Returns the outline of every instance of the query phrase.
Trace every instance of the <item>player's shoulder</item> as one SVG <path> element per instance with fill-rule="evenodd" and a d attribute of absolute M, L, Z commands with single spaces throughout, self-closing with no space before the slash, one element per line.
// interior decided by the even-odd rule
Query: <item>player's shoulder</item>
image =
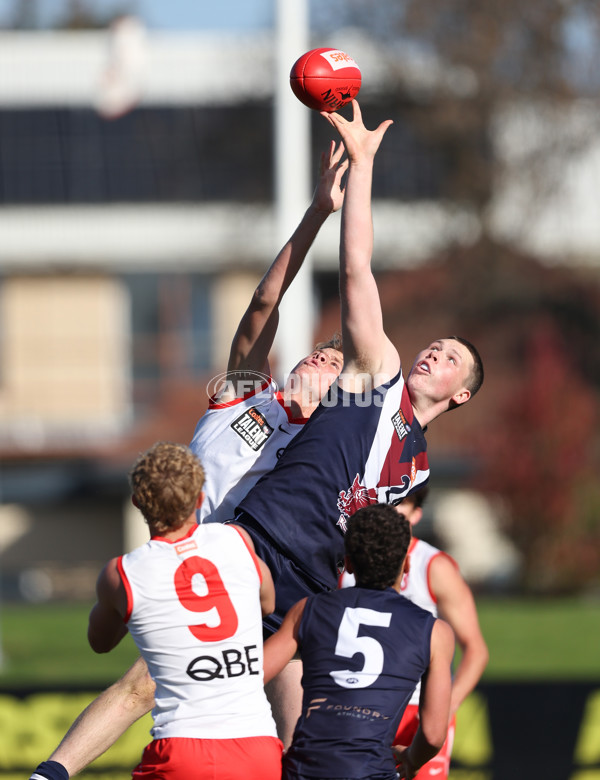
<path fill-rule="evenodd" d="M 460 574 L 460 568 L 456 560 L 451 555 L 444 551 L 436 548 L 432 548 L 434 552 L 431 557 L 430 563 L 430 567 L 434 567 L 440 571 L 448 571 Z"/>
<path fill-rule="evenodd" d="M 455 644 L 455 634 L 450 624 L 445 620 L 439 617 L 434 619 L 434 622 L 432 632 L 432 642 L 438 646 L 447 650 L 453 651 Z"/>
<path fill-rule="evenodd" d="M 409 549 L 409 554 L 414 554 L 418 552 L 420 554 L 434 555 L 442 552 L 441 550 L 430 543 L 413 535 L 412 543 Z"/>
<path fill-rule="evenodd" d="M 436 600 L 440 603 L 456 596 L 464 590 L 466 584 L 457 562 L 451 556 L 441 550 L 438 555 L 434 556 L 430 561 L 428 568 L 428 577 L 430 588 Z"/>
<path fill-rule="evenodd" d="M 227 522 L 203 522 L 198 524 L 194 532 L 194 536 L 201 537 L 203 536 L 217 539 L 224 538 L 231 540 L 238 539 L 243 540 L 245 544 L 254 547 L 250 536 L 246 530 L 240 526 L 236 525 L 232 520 Z"/>
<path fill-rule="evenodd" d="M 424 540 L 413 537 L 413 543 L 410 548 L 409 553 L 414 561 L 418 559 L 424 560 L 430 565 L 434 564 L 445 566 L 449 565 L 458 569 L 458 563 L 450 554 L 443 550 Z"/>

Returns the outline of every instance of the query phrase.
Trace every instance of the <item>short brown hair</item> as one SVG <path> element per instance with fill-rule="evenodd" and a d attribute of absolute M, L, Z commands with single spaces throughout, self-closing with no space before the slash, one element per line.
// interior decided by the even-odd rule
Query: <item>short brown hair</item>
<path fill-rule="evenodd" d="M 415 508 L 423 508 L 425 502 L 429 493 L 429 488 L 426 486 L 416 490 L 401 498 L 390 502 L 393 506 L 398 507 L 404 505 L 409 505 Z"/>
<path fill-rule="evenodd" d="M 343 353 L 343 343 L 341 333 L 335 332 L 331 338 L 327 341 L 318 342 L 315 346 L 315 350 L 334 349 L 342 353 Z"/>
<path fill-rule="evenodd" d="M 134 464 L 129 477 L 134 500 L 147 522 L 152 524 L 154 531 L 163 532 L 178 529 L 194 511 L 198 497 L 204 484 L 204 470 L 198 458 L 185 445 L 168 442 L 157 442 L 149 449 L 140 455 Z"/>
<path fill-rule="evenodd" d="M 468 340 L 459 336 L 453 335 L 444 337 L 444 340 L 454 340 L 466 347 L 470 354 L 473 360 L 473 364 L 466 381 L 465 385 L 471 394 L 471 398 L 477 393 L 483 383 L 484 375 L 483 361 L 476 347 Z M 456 403 L 452 400 L 450 400 L 448 410 L 456 408 L 461 405 Z"/>

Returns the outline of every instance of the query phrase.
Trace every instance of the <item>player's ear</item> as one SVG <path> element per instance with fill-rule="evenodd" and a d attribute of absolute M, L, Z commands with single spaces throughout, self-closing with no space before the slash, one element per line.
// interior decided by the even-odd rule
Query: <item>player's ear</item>
<path fill-rule="evenodd" d="M 411 557 L 408 553 L 405 558 L 404 564 L 403 567 L 403 574 L 407 574 L 410 570 Z"/>
<path fill-rule="evenodd" d="M 135 496 L 136 495 L 132 495 L 131 498 L 132 503 L 135 507 L 139 509 L 139 505 Z"/>
<path fill-rule="evenodd" d="M 408 518 L 411 525 L 412 526 L 416 525 L 421 520 L 423 515 L 423 511 L 422 507 L 414 507 L 409 513 Z"/>
<path fill-rule="evenodd" d="M 470 399 L 471 395 L 471 391 L 464 387 L 452 396 L 451 401 L 457 405 L 461 405 L 465 403 Z"/>
<path fill-rule="evenodd" d="M 196 504 L 196 509 L 200 509 L 203 503 L 205 495 L 204 491 L 201 491 L 198 496 Z"/>
<path fill-rule="evenodd" d="M 405 558 L 399 571 L 395 581 L 393 587 L 400 592 L 404 576 L 407 574 L 410 568 L 410 556 L 407 554 Z"/>

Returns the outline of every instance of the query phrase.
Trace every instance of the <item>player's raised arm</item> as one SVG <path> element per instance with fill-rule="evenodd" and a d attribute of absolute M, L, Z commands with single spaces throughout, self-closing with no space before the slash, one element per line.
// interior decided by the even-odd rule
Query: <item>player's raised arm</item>
<path fill-rule="evenodd" d="M 286 291 L 298 272 L 319 230 L 330 214 L 338 210 L 342 205 L 344 197 L 341 181 L 348 165 L 348 160 L 342 161 L 344 150 L 343 146 L 332 141 L 328 150 L 321 155 L 319 180 L 310 205 L 294 233 L 281 250 L 259 284 L 233 338 L 227 371 L 261 371 L 268 373 L 268 356 L 273 344 L 279 320 L 278 307 Z"/>
<path fill-rule="evenodd" d="M 340 291 L 345 364 L 344 375 L 349 371 L 368 372 L 372 374 L 385 373 L 391 376 L 396 374 L 400 365 L 398 353 L 385 334 L 379 293 L 371 267 L 373 247 L 373 231 L 371 207 L 371 193 L 374 158 L 385 133 L 393 121 L 385 120 L 373 132 L 365 128 L 358 102 L 353 100 L 353 121 L 348 120 L 336 113 L 321 113 L 338 130 L 346 148 L 349 159 L 349 169 L 342 218 L 340 246 Z"/>

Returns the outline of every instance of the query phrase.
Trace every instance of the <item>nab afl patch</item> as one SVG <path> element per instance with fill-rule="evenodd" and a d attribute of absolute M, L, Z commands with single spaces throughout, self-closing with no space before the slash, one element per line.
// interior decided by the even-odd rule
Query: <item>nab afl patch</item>
<path fill-rule="evenodd" d="M 396 412 L 392 418 L 392 422 L 396 432 L 398 436 L 401 441 L 406 437 L 411 430 L 411 428 L 406 419 L 401 409 Z"/>
<path fill-rule="evenodd" d="M 273 432 L 273 428 L 268 424 L 264 416 L 254 407 L 250 407 L 231 424 L 231 428 L 255 451 L 259 450 L 264 444 Z"/>

